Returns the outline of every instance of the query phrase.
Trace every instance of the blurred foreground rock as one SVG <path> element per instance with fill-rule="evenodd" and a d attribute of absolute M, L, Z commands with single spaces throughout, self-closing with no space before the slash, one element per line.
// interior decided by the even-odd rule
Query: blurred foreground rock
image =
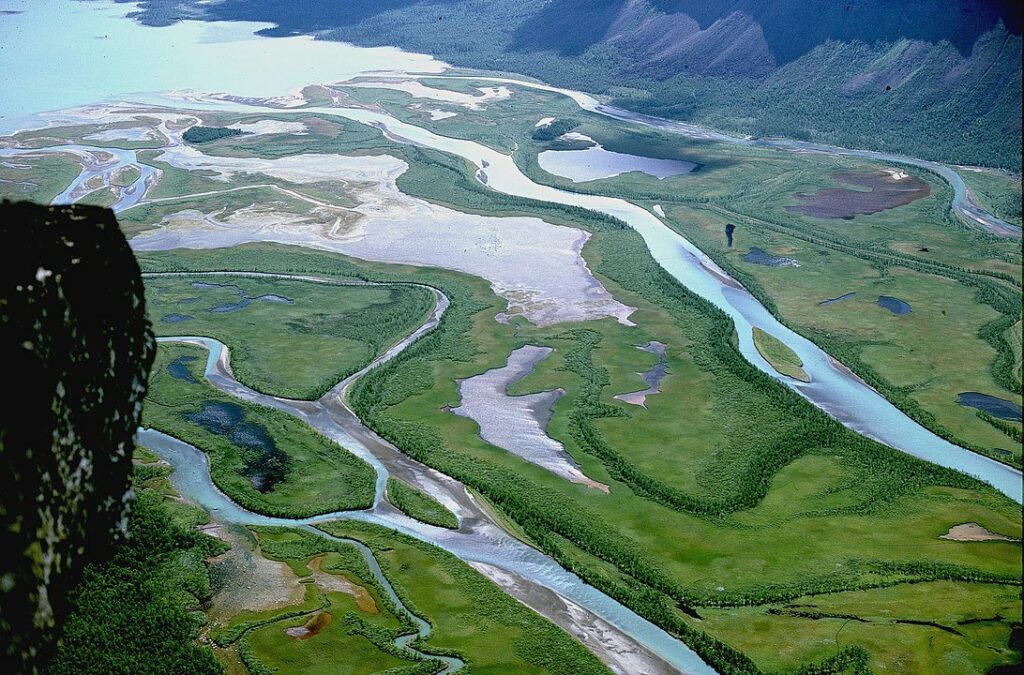
<path fill-rule="evenodd" d="M 110 209 L 84 206 L 49 206 L 0 202 L 0 360 L 5 370 L 0 422 L 0 630 L 3 637 L 3 672 L 25 672 L 39 669 L 55 646 L 67 608 L 67 597 L 86 564 L 109 556 L 125 529 L 133 442 L 156 344 L 146 317 L 140 269 Z"/>

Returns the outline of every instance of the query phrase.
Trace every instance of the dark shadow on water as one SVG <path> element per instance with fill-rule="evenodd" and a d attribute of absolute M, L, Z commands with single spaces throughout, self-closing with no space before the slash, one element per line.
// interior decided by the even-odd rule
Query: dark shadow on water
<path fill-rule="evenodd" d="M 855 296 L 856 292 L 849 292 L 837 297 L 824 300 L 817 303 L 818 306 L 825 306 L 837 303 Z"/>
<path fill-rule="evenodd" d="M 750 263 L 774 267 L 781 267 L 786 266 L 799 267 L 799 262 L 794 259 L 785 257 L 772 255 L 757 247 L 751 247 L 748 253 L 743 255 L 741 259 Z"/>
<path fill-rule="evenodd" d="M 198 384 L 198 380 L 195 378 L 190 369 L 189 364 L 196 361 L 198 357 L 192 356 L 182 356 L 175 359 L 168 364 L 167 369 L 168 374 L 172 377 L 176 379 L 192 383 Z"/>
<path fill-rule="evenodd" d="M 187 315 L 176 313 L 171 313 L 163 316 L 160 320 L 164 323 L 179 323 L 189 321 L 194 319 L 194 317 Z"/>

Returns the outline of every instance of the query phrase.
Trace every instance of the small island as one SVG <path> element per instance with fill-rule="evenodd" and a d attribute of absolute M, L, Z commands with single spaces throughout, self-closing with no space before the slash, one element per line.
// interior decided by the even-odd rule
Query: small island
<path fill-rule="evenodd" d="M 193 126 L 184 132 L 183 138 L 187 143 L 197 144 L 208 143 L 223 138 L 240 135 L 243 133 L 240 129 L 229 128 L 225 127 L 215 127 Z"/>
<path fill-rule="evenodd" d="M 778 372 L 786 376 L 805 382 L 810 382 L 810 378 L 802 368 L 803 363 L 796 353 L 781 341 L 758 327 L 753 327 L 753 338 L 755 346 L 762 357 Z"/>

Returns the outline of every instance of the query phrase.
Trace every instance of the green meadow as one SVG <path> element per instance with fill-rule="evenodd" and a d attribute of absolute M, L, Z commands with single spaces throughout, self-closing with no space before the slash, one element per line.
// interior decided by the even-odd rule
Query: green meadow
<path fill-rule="evenodd" d="M 216 338 L 229 346 L 234 373 L 256 390 L 278 396 L 303 399 L 316 398 L 418 327 L 434 309 L 435 299 L 428 289 L 406 285 L 374 286 L 320 284 L 307 281 L 216 275 L 147 277 L 146 286 L 149 316 L 158 335 L 197 335 Z M 247 306 L 233 309 L 243 297 L 272 299 L 254 300 Z"/>
<path fill-rule="evenodd" d="M 397 183 L 408 194 L 467 212 L 503 216 L 530 214 L 592 233 L 583 251 L 589 267 L 616 299 L 635 308 L 632 327 L 609 320 L 535 327 L 519 317 L 506 325 L 493 320 L 506 306 L 480 278 L 437 269 L 373 263 L 277 244 L 139 254 L 144 271 L 183 274 L 147 279 L 151 316 L 160 334 L 210 334 L 231 346 L 233 371 L 241 382 L 260 391 L 305 398 L 317 395 L 420 324 L 434 304 L 430 293 L 409 283 L 432 285 L 452 301 L 439 326 L 392 360 L 368 372 L 348 392 L 348 402 L 368 427 L 412 457 L 464 483 L 511 530 L 595 586 L 686 642 L 720 672 L 985 672 L 1020 659 L 1012 639 L 1021 624 L 1021 511 L 1017 504 L 968 476 L 930 465 L 857 435 L 742 359 L 729 318 L 681 286 L 654 263 L 639 236 L 616 221 L 577 209 L 504 196 L 481 185 L 463 160 L 386 140 L 375 129 L 311 114 L 307 136 L 220 139 L 202 145 L 205 153 L 278 157 L 301 152 L 391 152 L 411 165 Z M 1019 467 L 1021 424 L 989 419 L 955 402 L 960 391 L 979 391 L 1020 403 L 1020 246 L 968 227 L 949 212 L 950 188 L 926 172 L 900 167 L 928 186 L 929 195 L 906 205 L 848 219 L 815 218 L 789 210 L 805 195 L 839 187 L 833 173 L 893 168 L 860 160 L 731 146 L 629 127 L 579 110 L 564 97 L 516 88 L 513 97 L 476 111 L 441 105 L 460 114 L 434 122 L 403 93 L 348 89 L 348 96 L 445 135 L 474 139 L 509 153 L 534 180 L 577 191 L 620 196 L 664 210 L 666 222 L 697 244 L 790 326 L 817 342 L 913 417 L 944 436 Z M 187 439 L 209 454 L 215 482 L 236 501 L 262 512 L 293 515 L 366 505 L 373 490 L 370 468 L 284 413 L 236 402 L 201 380 L 205 352 L 194 347 L 161 344 L 145 413 L 146 423 Z M 393 638 L 412 627 L 387 601 L 353 548 L 300 530 L 257 530 L 260 555 L 286 564 L 304 586 L 303 599 L 284 607 L 239 614 L 209 632 L 225 662 L 257 672 L 315 669 L 339 654 L 354 655 L 334 670 L 428 668 L 393 650 Z M 476 671 L 501 672 L 602 670 L 588 651 L 447 553 L 373 526 L 334 521 L 323 529 L 368 544 L 402 601 L 433 626 L 422 650 L 458 654 Z M 459 403 L 458 381 L 503 365 L 512 350 L 526 344 L 550 347 L 554 351 L 508 391 L 513 395 L 562 388 L 547 430 L 606 492 L 570 482 L 480 439 L 477 423 L 448 412 Z M 542 172 L 535 157 L 552 143 L 532 137 L 538 118 L 578 119 L 577 129 L 610 150 L 699 162 L 698 172 L 659 180 L 640 172 L 579 184 Z M 339 205 L 351 204 L 343 189 L 240 178 L 238 193 L 154 203 L 126 212 L 126 232 L 138 233 L 194 203 L 203 212 L 268 200 L 290 214 L 311 211 L 284 188 Z M 196 289 L 197 272 L 229 270 L 305 274 L 392 284 L 373 288 L 237 277 L 211 279 L 239 285 L 247 296 L 278 295 L 293 303 L 255 301 L 232 313 L 208 311 L 240 299 L 232 288 Z M 245 424 L 258 425 L 279 451 L 270 464 L 194 419 L 207 403 L 236 405 Z M 410 486 L 391 480 L 387 498 L 397 508 L 426 522 L 451 525 L 454 514 Z M 224 189 L 223 181 L 164 166 L 158 198 Z M 666 344 L 666 376 L 642 408 L 614 398 L 638 390 L 657 357 L 635 348 L 653 340 Z M 367 590 L 379 613 L 367 612 L 351 594 L 321 589 L 315 567 Z M 960 541 L 943 538 L 952 527 L 972 522 L 1014 541 Z M 755 335 L 760 352 L 781 371 L 800 367 L 783 344 Z M 972 177 L 971 188 L 996 209 L 1013 185 Z M 797 261 L 799 266 L 770 267 L 743 260 L 752 247 Z M 877 304 L 883 294 L 908 302 L 911 312 L 899 316 Z M 207 114 L 206 125 L 226 125 L 241 117 Z M 477 83 L 427 80 L 428 85 L 467 89 Z M 170 376 L 171 363 L 182 364 L 195 382 Z M 274 479 L 273 490 L 260 492 L 253 477 Z M 284 631 L 320 630 L 302 641 Z M 724 237 L 727 223 L 736 226 L 731 248 Z M 163 321 L 174 313 L 193 317 L 177 324 Z"/>
<path fill-rule="evenodd" d="M 464 481 L 522 529 L 525 535 L 589 581 L 685 639 L 725 672 L 774 667 L 757 653 L 737 647 L 742 621 L 706 629 L 703 612 L 738 613 L 812 596 L 873 591 L 897 597 L 915 584 L 943 580 L 956 585 L 980 614 L 989 610 L 988 588 L 1016 584 L 1020 574 L 1019 544 L 954 543 L 937 538 L 953 525 L 973 520 L 994 531 L 1020 536 L 1019 508 L 970 480 L 881 447 L 848 432 L 742 361 L 729 342 L 730 324 L 676 287 L 669 293 L 635 235 L 627 230 L 598 228 L 584 255 L 618 299 L 638 307 L 635 329 L 611 321 L 538 329 L 522 322 L 510 327 L 492 321 L 501 304 L 484 282 L 451 272 L 383 266 L 292 248 L 254 245 L 219 251 L 145 254 L 146 268 L 241 269 L 258 257 L 266 269 L 329 273 L 391 281 L 415 279 L 442 289 L 453 301 L 441 326 L 392 362 L 371 372 L 352 392 L 353 406 L 374 428 L 412 456 Z M 558 402 L 548 432 L 563 442 L 589 477 L 612 486 L 609 495 L 564 481 L 479 439 L 474 422 L 443 411 L 458 401 L 455 381 L 502 364 L 509 350 L 524 343 L 549 345 L 556 350 L 511 393 L 562 387 L 568 394 Z M 612 400 L 615 394 L 635 390 L 654 357 L 634 348 L 652 338 L 668 343 L 668 371 L 661 393 L 648 397 L 646 410 Z M 807 637 L 785 663 L 786 669 L 830 658 L 837 646 Z M 877 640 L 867 632 L 854 643 L 880 662 L 895 666 L 902 657 L 896 639 Z M 1002 663 L 1013 658 L 1005 646 L 1014 618 L 994 623 L 985 643 Z M 893 624 L 893 632 L 921 630 L 909 624 Z M 958 646 L 970 659 L 974 648 L 965 643 Z"/>
<path fill-rule="evenodd" d="M 213 387 L 202 377 L 208 351 L 196 346 L 164 343 L 160 345 L 150 378 L 150 386 L 143 414 L 143 424 L 190 442 L 208 455 L 214 483 L 232 499 L 244 507 L 267 515 L 302 517 L 342 510 L 366 508 L 372 504 L 375 476 L 370 466 L 298 420 L 278 410 L 239 401 Z"/>

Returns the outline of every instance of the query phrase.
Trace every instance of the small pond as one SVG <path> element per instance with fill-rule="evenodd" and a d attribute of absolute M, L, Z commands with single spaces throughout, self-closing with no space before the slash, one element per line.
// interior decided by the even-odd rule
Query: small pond
<path fill-rule="evenodd" d="M 994 417 L 1005 420 L 1016 421 L 1022 421 L 1022 407 L 1014 402 L 977 392 L 963 392 L 958 395 L 958 403 L 963 406 L 970 407 L 983 411 Z"/>
<path fill-rule="evenodd" d="M 192 383 L 198 383 L 198 381 L 193 375 L 188 365 L 198 359 L 194 356 L 182 356 L 175 359 L 168 364 L 167 369 L 168 374 L 175 379 L 181 380 Z"/>
<path fill-rule="evenodd" d="M 189 321 L 194 319 L 194 317 L 188 315 L 176 313 L 165 314 L 160 320 L 165 323 L 179 323 Z"/>
<path fill-rule="evenodd" d="M 609 151 L 598 145 L 589 148 L 578 150 L 547 150 L 540 153 L 538 157 L 539 166 L 549 173 L 569 179 L 575 182 L 583 182 L 612 177 L 629 172 L 642 172 L 660 179 L 689 173 L 699 168 L 699 164 L 683 160 L 660 159 Z"/>
<path fill-rule="evenodd" d="M 658 356 L 658 362 L 649 370 L 640 374 L 648 389 L 617 395 L 613 398 L 631 404 L 646 407 L 646 397 L 660 392 L 660 383 L 667 371 L 666 354 L 667 345 L 657 341 L 650 341 L 645 345 L 637 346 L 638 349 L 654 354 Z"/>
<path fill-rule="evenodd" d="M 897 315 L 905 315 L 911 313 L 912 310 L 910 305 L 903 300 L 890 296 L 878 296 L 877 304 L 882 307 Z"/>
<path fill-rule="evenodd" d="M 249 478 L 254 488 L 262 492 L 272 491 L 275 485 L 285 479 L 290 465 L 290 458 L 276 446 L 274 441 L 262 425 L 246 421 L 245 409 L 235 403 L 216 401 L 204 401 L 199 412 L 182 414 L 184 419 L 200 426 L 211 433 L 225 437 L 232 443 L 243 450 L 242 454 L 243 468 L 240 472 Z"/>
<path fill-rule="evenodd" d="M 757 247 L 751 247 L 748 253 L 743 255 L 740 259 L 750 263 L 773 267 L 800 267 L 800 262 L 794 259 L 780 256 L 772 255 Z"/>
<path fill-rule="evenodd" d="M 855 296 L 856 292 L 849 292 L 844 294 L 837 297 L 828 299 L 818 302 L 818 306 L 825 306 L 840 302 Z"/>
<path fill-rule="evenodd" d="M 267 294 L 256 296 L 249 296 L 239 285 L 227 283 L 222 284 L 203 282 L 193 282 L 191 287 L 201 290 L 228 288 L 234 289 L 238 294 L 239 298 L 238 302 L 220 304 L 208 309 L 214 313 L 229 313 L 241 310 L 249 306 L 254 302 L 270 302 L 286 304 L 294 304 L 293 300 L 284 296 L 273 294 Z"/>

